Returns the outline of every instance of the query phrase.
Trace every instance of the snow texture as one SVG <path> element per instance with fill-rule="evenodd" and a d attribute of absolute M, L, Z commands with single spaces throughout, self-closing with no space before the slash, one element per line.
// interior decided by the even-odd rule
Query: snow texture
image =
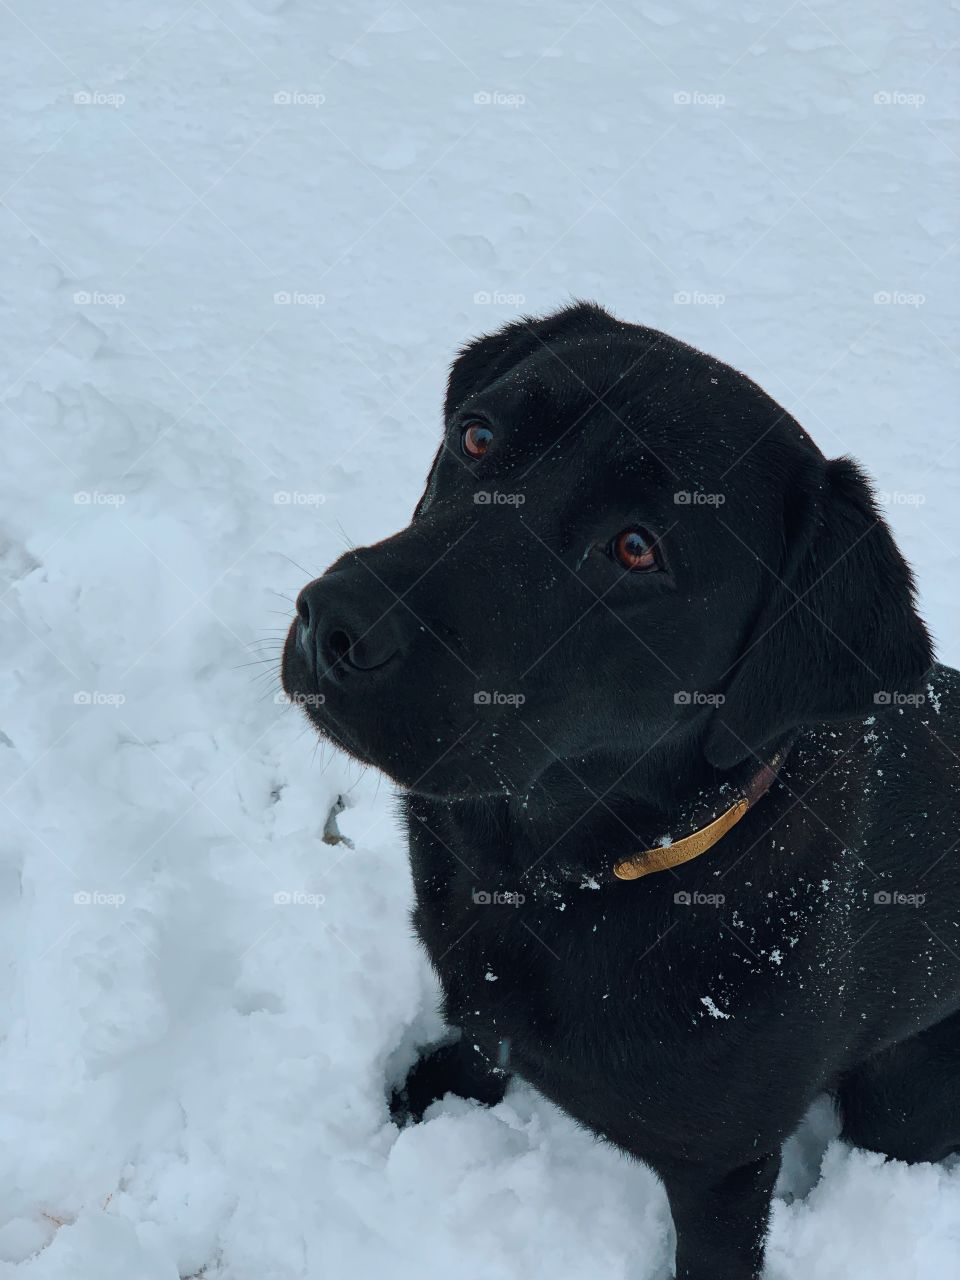
<path fill-rule="evenodd" d="M 0 1276 L 28 1280 L 315 1280 L 327 1276 L 486 1280 L 660 1280 L 669 1273 L 673 1233 L 660 1183 L 520 1085 L 490 1113 L 450 1098 L 402 1134 L 389 1121 L 384 1092 L 437 1030 L 434 982 L 408 928 L 411 882 L 386 783 L 317 753 L 297 711 L 276 703 L 275 658 L 295 592 L 352 541 L 370 542 L 407 523 L 436 444 L 444 369 L 459 343 L 516 315 L 584 296 L 699 345 L 755 376 L 834 456 L 851 452 L 872 471 L 901 546 L 919 571 L 922 605 L 946 661 L 957 663 L 957 66 L 956 13 L 929 3 L 564 0 L 548 5 L 372 0 L 316 6 L 301 0 L 31 0 L 0 3 L 6 136 L 1 152 L 3 438 L 0 521 L 0 937 L 3 1033 Z M 774 1212 L 768 1266 L 773 1280 L 953 1280 L 960 1275 L 960 1167 L 901 1165 L 840 1145 L 827 1103 L 819 1103 L 791 1145 Z M 339 829 L 356 847 L 321 840 L 331 805 L 343 793 Z"/>

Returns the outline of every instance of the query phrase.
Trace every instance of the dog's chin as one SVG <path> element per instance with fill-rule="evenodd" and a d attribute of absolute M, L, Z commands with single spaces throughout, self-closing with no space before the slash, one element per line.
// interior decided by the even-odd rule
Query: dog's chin
<path fill-rule="evenodd" d="M 410 736 L 394 731 L 387 734 L 362 734 L 355 725 L 342 723 L 326 698 L 300 686 L 310 683 L 308 674 L 302 670 L 294 648 L 288 641 L 281 670 L 282 685 L 288 700 L 302 711 L 321 739 L 340 749 L 357 762 L 380 771 L 404 792 L 437 800 L 450 801 L 521 795 L 526 785 L 489 752 L 489 743 L 465 742 L 470 726 L 458 739 L 456 727 L 448 724 L 427 729 L 421 724 Z M 398 712 L 396 718 L 384 715 L 384 725 L 409 723 L 409 718 Z M 436 754 L 430 755 L 418 749 L 418 744 L 436 743 Z M 450 739 L 449 746 L 444 747 L 441 736 Z"/>
<path fill-rule="evenodd" d="M 352 735 L 341 726 L 332 722 L 329 717 L 321 716 L 316 707 L 294 695 L 287 694 L 290 700 L 301 707 L 311 725 L 316 731 L 320 739 L 341 750 L 350 757 L 362 765 L 380 769 L 380 765 L 366 753 Z"/>
<path fill-rule="evenodd" d="M 487 785 L 479 784 L 476 779 L 465 779 L 436 783 L 431 780 L 420 781 L 415 785 L 404 785 L 401 781 L 397 784 L 409 794 L 440 801 L 452 802 L 493 798 L 514 797 L 522 791 L 503 782 L 491 782 Z"/>
<path fill-rule="evenodd" d="M 409 757 L 402 760 L 387 759 L 375 751 L 358 751 L 355 746 L 350 749 L 350 754 L 377 769 L 392 781 L 401 791 L 435 800 L 450 802 L 517 795 L 523 789 L 487 763 L 481 764 L 469 757 L 432 762 Z"/>
<path fill-rule="evenodd" d="M 376 769 L 388 778 L 400 789 L 411 794 L 441 801 L 475 800 L 487 797 L 503 797 L 519 795 L 525 788 L 521 784 L 507 778 L 494 761 L 469 756 L 420 760 L 408 754 L 401 760 L 360 741 L 357 736 L 304 698 L 288 694 L 292 702 L 299 703 L 321 739 L 340 749 L 360 764 Z"/>

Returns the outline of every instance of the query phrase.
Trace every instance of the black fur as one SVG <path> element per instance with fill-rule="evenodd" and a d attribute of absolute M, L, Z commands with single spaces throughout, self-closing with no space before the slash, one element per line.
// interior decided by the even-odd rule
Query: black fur
<path fill-rule="evenodd" d="M 398 1119 L 415 1118 L 448 1090 L 495 1102 L 514 1071 L 586 1126 L 652 1166 L 665 1182 L 678 1233 L 676 1273 L 685 1280 L 750 1280 L 760 1274 L 768 1208 L 784 1142 L 820 1090 L 835 1092 L 848 1140 L 908 1160 L 938 1159 L 960 1144 L 960 906 L 958 673 L 937 665 L 913 603 L 911 578 L 855 464 L 826 460 L 798 424 L 743 375 L 659 332 L 619 322 L 597 307 L 580 303 L 543 320 L 522 320 L 465 348 L 450 372 L 444 439 L 410 527 L 380 544 L 350 552 L 302 592 L 283 658 L 284 685 L 325 735 L 401 784 L 416 895 L 415 928 L 440 978 L 452 1039 L 425 1055 L 392 1102 Z M 692 863 L 625 884 L 611 878 L 612 864 L 670 829 L 681 807 L 796 730 L 797 739 L 777 784 L 720 843 Z M 651 531 L 662 556 L 660 572 L 626 572 L 608 555 L 611 539 L 633 525 Z M 485 424 L 494 441 L 479 461 L 461 450 L 466 424 Z"/>

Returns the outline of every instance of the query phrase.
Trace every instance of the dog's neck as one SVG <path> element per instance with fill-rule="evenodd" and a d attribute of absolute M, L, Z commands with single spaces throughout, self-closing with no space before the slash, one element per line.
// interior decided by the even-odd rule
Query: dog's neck
<path fill-rule="evenodd" d="M 585 797 L 592 797 L 602 809 L 604 802 L 616 801 L 655 812 L 670 812 L 693 794 L 723 781 L 723 776 L 706 761 L 699 737 L 671 731 L 650 747 L 637 749 L 601 748 L 579 757 L 555 761 L 519 799 L 518 817 L 525 815 L 539 827 L 560 807 L 572 807 L 575 811 Z"/>
<path fill-rule="evenodd" d="M 676 735 L 667 747 L 629 758 L 614 752 L 598 752 L 555 764 L 522 794 L 415 802 L 414 811 L 424 806 L 453 825 L 452 838 L 468 851 L 467 863 L 485 862 L 484 876 L 501 876 L 503 887 L 535 892 L 539 886 L 550 892 L 565 884 L 621 883 L 673 864 L 662 848 L 675 844 L 676 863 L 690 860 L 685 854 L 707 852 L 754 803 L 761 803 L 790 744 L 782 743 L 764 759 L 752 758 L 731 771 L 719 772 L 706 762 L 700 743 Z M 614 868 L 633 859 L 634 873 L 617 877 Z M 735 808 L 733 820 L 705 830 Z M 684 843 L 692 835 L 701 839 Z"/>
<path fill-rule="evenodd" d="M 795 735 L 790 735 L 774 749 L 753 760 L 745 760 L 719 787 L 694 798 L 676 818 L 675 832 L 662 832 L 653 844 L 614 863 L 613 875 L 623 881 L 639 879 L 665 870 L 672 870 L 708 852 L 762 800 L 776 779 L 791 749 Z"/>
<path fill-rule="evenodd" d="M 518 863 L 534 870 L 523 873 L 539 881 L 633 879 L 683 862 L 706 852 L 726 834 L 754 804 L 760 803 L 790 749 L 790 741 L 782 742 L 762 759 L 752 757 L 730 771 L 718 772 L 707 763 L 697 740 L 676 738 L 664 749 L 630 761 L 614 753 L 599 752 L 572 763 L 556 764 L 525 794 L 507 802 L 506 809 Z"/>
<path fill-rule="evenodd" d="M 491 853 L 490 873 L 497 872 L 530 888 L 592 878 L 609 879 L 615 862 L 646 848 L 691 801 L 716 796 L 729 779 L 708 765 L 697 740 L 671 733 L 653 750 L 636 752 L 598 751 L 566 761 L 557 761 L 523 793 L 437 803 L 475 858 Z"/>

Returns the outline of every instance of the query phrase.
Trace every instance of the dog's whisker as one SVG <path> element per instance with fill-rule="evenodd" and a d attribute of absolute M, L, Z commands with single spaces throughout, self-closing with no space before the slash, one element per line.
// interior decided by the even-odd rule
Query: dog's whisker
<path fill-rule="evenodd" d="M 356 542 L 348 535 L 339 518 L 336 521 L 337 527 L 341 535 L 342 540 L 348 549 L 349 550 L 354 550 L 357 546 Z"/>
<path fill-rule="evenodd" d="M 310 571 L 300 564 L 284 553 L 279 553 L 292 565 L 307 576 L 308 580 L 312 580 L 316 575 L 310 573 Z M 282 595 L 282 593 L 276 592 L 274 593 L 278 595 Z M 289 597 L 283 596 L 281 597 L 289 600 Z"/>

